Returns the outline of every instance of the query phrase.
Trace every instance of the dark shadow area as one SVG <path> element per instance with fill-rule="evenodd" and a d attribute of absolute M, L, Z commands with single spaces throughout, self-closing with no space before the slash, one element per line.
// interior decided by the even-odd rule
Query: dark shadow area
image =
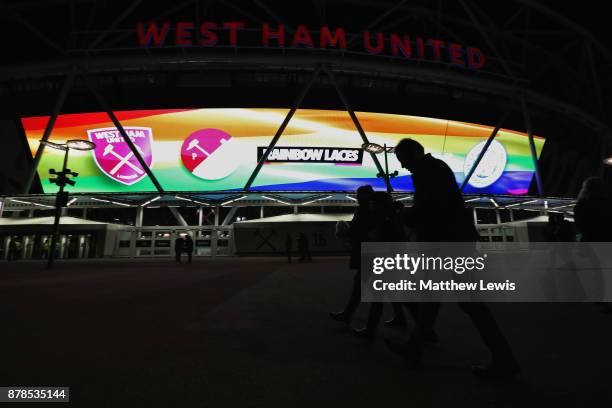
<path fill-rule="evenodd" d="M 425 406 L 515 407 L 519 406 L 602 407 L 611 403 L 610 379 L 612 319 L 590 304 L 492 304 L 492 309 L 520 361 L 523 373 L 516 379 L 501 383 L 481 381 L 470 375 L 470 364 L 485 361 L 489 356 L 468 318 L 454 303 L 442 306 L 437 325 L 440 342 L 437 348 L 425 350 L 423 369 L 410 370 L 383 345 L 382 337 L 404 339 L 407 331 L 383 327 L 377 340 L 369 346 L 326 315 L 337 306 L 352 278 L 345 258 L 319 258 L 310 263 L 287 264 L 285 258 L 248 258 L 207 261 L 195 260 L 193 264 L 176 265 L 173 261 L 104 261 L 90 262 L 64 261 L 51 273 L 38 263 L 3 264 L 0 282 L 0 318 L 2 322 L 0 384 L 54 384 L 71 386 L 71 402 L 78 406 L 113 406 L 129 404 L 177 404 L 181 406 L 301 406 L 366 406 L 396 403 Z M 354 316 L 355 325 L 364 324 L 368 308 L 365 304 Z M 386 304 L 384 314 L 389 318 L 392 309 Z"/>

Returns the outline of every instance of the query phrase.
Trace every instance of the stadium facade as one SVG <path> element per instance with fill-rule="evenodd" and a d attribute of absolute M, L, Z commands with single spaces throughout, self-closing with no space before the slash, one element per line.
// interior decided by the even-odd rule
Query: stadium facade
<path fill-rule="evenodd" d="M 174 236 L 187 232 L 195 238 L 197 256 L 282 252 L 285 234 L 305 230 L 319 252 L 343 251 L 333 234 L 334 222 L 352 211 L 355 187 L 367 183 L 393 192 L 396 199 L 410 206 L 412 180 L 391 155 L 362 149 L 368 143 L 391 147 L 404 136 L 416 139 L 452 168 L 486 240 L 493 241 L 537 239 L 542 220 L 516 223 L 552 211 L 570 214 L 582 180 L 594 174 L 609 175 L 602 161 L 610 156 L 609 70 L 612 54 L 596 36 L 575 22 L 535 1 L 518 0 L 488 5 L 473 1 L 397 2 L 334 0 L 301 3 L 266 1 L 185 1 L 169 6 L 137 1 L 130 3 L 95 1 L 7 2 L 2 7 L 4 38 L 13 35 L 16 52 L 0 69 L 0 125 L 4 146 L 1 152 L 2 250 L 4 255 L 11 239 L 19 239 L 23 257 L 44 257 L 58 188 L 48 170 L 61 168 L 65 152 L 52 147 L 76 139 L 96 143 L 92 151 L 68 151 L 68 167 L 79 174 L 64 203 L 60 257 L 119 256 L 169 256 Z"/>

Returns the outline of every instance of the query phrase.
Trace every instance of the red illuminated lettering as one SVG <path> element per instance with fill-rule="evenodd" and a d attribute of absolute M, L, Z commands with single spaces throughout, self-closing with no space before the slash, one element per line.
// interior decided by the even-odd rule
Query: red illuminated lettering
<path fill-rule="evenodd" d="M 158 27 L 157 23 L 149 23 L 145 33 L 144 24 L 142 23 L 137 23 L 138 41 L 140 46 L 144 46 L 146 47 L 150 45 L 152 40 L 153 45 L 158 46 L 162 45 L 164 43 L 170 28 L 170 22 L 164 22 L 160 31 Z"/>
<path fill-rule="evenodd" d="M 420 37 L 417 37 L 416 41 L 417 49 L 417 55 L 419 59 L 423 59 L 425 56 L 424 44 L 424 40 Z"/>
<path fill-rule="evenodd" d="M 454 43 L 450 43 L 452 44 L 449 44 L 449 53 L 450 61 L 451 63 L 456 65 L 465 66 L 464 55 L 464 51 L 462 45 Z"/>
<path fill-rule="evenodd" d="M 339 43 L 341 49 L 346 49 L 346 39 L 345 32 L 343 28 L 336 28 L 335 32 L 332 36 L 332 34 L 327 26 L 322 26 L 320 33 L 320 48 L 327 48 L 328 44 L 330 46 L 337 47 Z"/>
<path fill-rule="evenodd" d="M 271 31 L 268 23 L 263 25 L 262 34 L 262 42 L 265 47 L 269 46 L 270 39 L 275 39 L 278 41 L 278 45 L 282 47 L 285 45 L 285 28 L 284 24 L 280 24 L 277 31 Z"/>
<path fill-rule="evenodd" d="M 363 34 L 363 39 L 364 47 L 369 53 L 378 54 L 384 50 L 384 45 L 383 35 L 380 31 L 376 34 L 376 38 L 377 42 L 376 46 L 372 46 L 371 41 L 371 36 L 370 32 L 366 30 Z"/>
<path fill-rule="evenodd" d="M 176 33 L 176 45 L 193 45 L 193 40 L 192 35 L 194 26 L 193 22 L 177 22 L 175 33 Z"/>
<path fill-rule="evenodd" d="M 218 39 L 218 35 L 213 31 L 215 29 L 219 26 L 213 22 L 203 22 L 200 27 L 200 37 L 199 44 L 205 46 L 212 46 L 216 44 Z"/>
<path fill-rule="evenodd" d="M 310 33 L 308 29 L 305 25 L 299 25 L 296 30 L 292 43 L 292 47 L 296 47 L 300 45 L 305 46 L 309 48 L 313 48 L 314 46 Z"/>
<path fill-rule="evenodd" d="M 409 36 L 405 35 L 403 39 L 399 36 L 397 34 L 393 33 L 390 38 L 390 42 L 391 50 L 393 56 L 397 56 L 401 52 L 405 57 L 410 58 L 412 55 L 412 49 L 410 40 Z"/>
<path fill-rule="evenodd" d="M 229 29 L 229 44 L 233 46 L 237 45 L 237 30 L 244 27 L 244 23 L 238 22 L 225 22 L 223 25 L 224 28 Z"/>
<path fill-rule="evenodd" d="M 397 57 L 424 59 L 452 64 L 456 66 L 478 70 L 486 65 L 486 56 L 480 48 L 468 47 L 459 43 L 448 43 L 443 40 L 419 36 L 371 31 L 367 29 L 361 32 L 361 46 L 347 43 L 345 27 L 330 28 L 324 25 L 318 28 L 319 36 L 315 44 L 312 33 L 307 25 L 298 25 L 294 31 L 287 33 L 287 28 L 284 24 L 272 25 L 262 22 L 260 44 L 266 47 L 273 46 L 282 47 L 289 46 L 297 48 L 346 50 L 351 46 L 351 51 L 378 54 L 384 53 Z M 188 21 L 179 23 L 163 22 L 137 23 L 136 31 L 138 44 L 142 47 L 157 46 L 166 46 L 168 34 L 174 28 L 175 41 L 174 46 L 178 47 L 198 45 L 203 46 L 214 46 L 221 42 L 225 45 L 239 46 L 238 30 L 245 28 L 245 23 L 233 21 L 221 23 Z M 246 37 L 242 41 L 252 45 L 253 32 L 241 34 Z M 218 31 L 224 30 L 228 32 L 227 37 Z"/>
<path fill-rule="evenodd" d="M 467 51 L 468 57 L 468 64 L 469 68 L 476 69 L 480 69 L 484 66 L 486 62 L 486 58 L 484 54 L 480 49 L 472 47 L 468 47 Z"/>
<path fill-rule="evenodd" d="M 444 41 L 439 40 L 435 39 L 428 39 L 428 44 L 432 47 L 433 51 L 433 56 L 434 60 L 439 61 L 441 60 L 441 48 L 445 45 Z"/>

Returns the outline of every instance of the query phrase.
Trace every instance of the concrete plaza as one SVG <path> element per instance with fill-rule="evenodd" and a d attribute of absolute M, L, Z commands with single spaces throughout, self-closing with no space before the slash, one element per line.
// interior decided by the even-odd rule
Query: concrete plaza
<path fill-rule="evenodd" d="M 0 263 L 0 319 L 2 326 L 0 361 L 0 386 L 71 386 L 71 402 L 77 406 L 223 406 L 380 406 L 395 403 L 413 407 L 451 406 L 492 407 L 538 406 L 542 407 L 611 406 L 612 318 L 589 304 L 498 304 L 492 306 L 522 365 L 523 374 L 515 380 L 501 383 L 484 382 L 471 376 L 469 365 L 487 360 L 487 353 L 466 316 L 454 304 L 444 305 L 437 326 L 441 341 L 438 349 L 426 352 L 424 369 L 409 371 L 401 360 L 387 350 L 381 338 L 403 338 L 407 331 L 381 328 L 377 341 L 370 347 L 328 316 L 329 311 L 342 309 L 353 278 L 344 257 L 326 257 L 307 263 L 287 264 L 283 258 L 233 258 L 195 261 L 190 265 L 178 265 L 168 260 L 116 260 L 58 261 L 55 270 L 47 271 L 41 262 Z M 368 308 L 362 305 L 354 325 L 362 326 Z"/>

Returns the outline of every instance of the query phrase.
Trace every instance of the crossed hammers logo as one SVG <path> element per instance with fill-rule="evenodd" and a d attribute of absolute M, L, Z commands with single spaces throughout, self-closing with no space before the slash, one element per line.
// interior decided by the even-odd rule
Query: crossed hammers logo
<path fill-rule="evenodd" d="M 109 172 L 112 176 L 125 165 L 126 165 L 135 171 L 139 175 L 143 174 L 143 170 L 128 160 L 134 157 L 134 152 L 131 152 L 125 156 L 121 156 L 121 155 L 114 151 L 114 147 L 112 144 L 108 144 L 105 148 L 103 152 L 103 157 L 110 154 L 120 160 Z M 137 146 L 135 147 L 142 153 L 139 147 Z"/>

